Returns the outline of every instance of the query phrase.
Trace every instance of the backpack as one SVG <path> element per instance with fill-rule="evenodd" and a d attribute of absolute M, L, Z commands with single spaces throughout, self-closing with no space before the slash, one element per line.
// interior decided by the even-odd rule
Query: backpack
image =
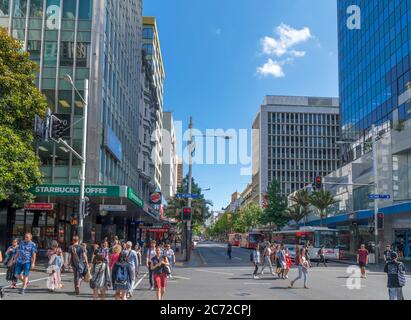
<path fill-rule="evenodd" d="M 128 274 L 127 265 L 123 264 L 119 264 L 121 265 L 118 265 L 117 270 L 115 275 L 114 284 L 119 285 L 127 285 L 128 278 Z"/>

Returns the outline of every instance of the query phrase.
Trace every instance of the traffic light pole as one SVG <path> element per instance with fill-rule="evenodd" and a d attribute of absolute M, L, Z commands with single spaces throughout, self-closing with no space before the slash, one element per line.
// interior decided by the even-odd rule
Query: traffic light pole
<path fill-rule="evenodd" d="M 192 133 L 193 123 L 192 117 L 190 117 L 189 132 L 189 163 L 188 184 L 188 192 L 191 196 L 192 190 L 192 149 L 193 137 Z M 191 219 L 187 221 L 187 233 L 186 240 L 187 244 L 186 249 L 186 261 L 189 261 L 191 256 L 192 230 L 192 221 Z M 188 199 L 188 207 L 191 208 L 192 206 L 192 200 L 190 196 Z"/>

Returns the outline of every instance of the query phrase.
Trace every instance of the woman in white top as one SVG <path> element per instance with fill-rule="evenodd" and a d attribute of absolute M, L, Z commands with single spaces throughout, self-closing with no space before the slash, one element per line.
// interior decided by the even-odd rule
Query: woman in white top
<path fill-rule="evenodd" d="M 266 266 L 267 265 L 268 265 L 270 270 L 271 274 L 274 274 L 271 261 L 271 256 L 272 252 L 271 248 L 271 244 L 268 243 L 265 248 L 264 253 L 263 263 L 261 271 L 261 275 L 265 274 L 263 272 Z"/>
<path fill-rule="evenodd" d="M 176 260 L 175 255 L 173 249 L 171 249 L 171 246 L 168 242 L 165 247 L 165 249 L 163 253 L 168 259 L 169 263 L 169 268 L 170 274 L 167 276 L 170 278 L 172 278 L 172 274 L 173 268 L 175 264 Z"/>

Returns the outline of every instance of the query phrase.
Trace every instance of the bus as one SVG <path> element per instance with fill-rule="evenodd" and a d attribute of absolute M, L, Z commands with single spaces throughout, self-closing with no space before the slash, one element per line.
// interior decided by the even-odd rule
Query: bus
<path fill-rule="evenodd" d="M 254 231 L 244 234 L 241 235 L 241 246 L 242 248 L 251 249 L 255 249 L 258 243 L 260 243 L 265 239 L 264 234 L 260 232 L 255 232 Z"/>
<path fill-rule="evenodd" d="M 309 249 L 309 253 L 310 259 L 315 260 L 319 258 L 317 254 L 321 246 L 324 246 L 325 259 L 334 259 L 339 260 L 340 256 L 339 248 L 338 231 L 333 229 L 318 227 L 301 227 L 300 229 L 294 230 L 275 232 L 272 235 L 272 241 L 276 243 L 283 244 L 289 249 L 291 258 L 295 259 L 295 247 L 297 244 L 301 248 L 309 241 L 311 245 Z"/>
<path fill-rule="evenodd" d="M 242 236 L 243 235 L 239 233 L 235 233 L 233 234 L 229 234 L 229 241 L 233 247 L 234 246 L 239 247 L 241 243 Z"/>

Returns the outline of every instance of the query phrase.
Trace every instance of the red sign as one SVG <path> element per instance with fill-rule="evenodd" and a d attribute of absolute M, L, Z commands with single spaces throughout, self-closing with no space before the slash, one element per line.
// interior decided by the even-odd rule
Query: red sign
<path fill-rule="evenodd" d="M 150 200 L 151 204 L 161 204 L 162 194 L 159 192 L 154 192 L 150 194 Z"/>
<path fill-rule="evenodd" d="M 169 229 L 146 229 L 147 232 L 156 232 L 161 233 L 168 232 Z"/>
<path fill-rule="evenodd" d="M 37 211 L 50 211 L 54 210 L 54 204 L 52 203 L 26 203 L 24 206 L 25 211 L 26 210 Z"/>

